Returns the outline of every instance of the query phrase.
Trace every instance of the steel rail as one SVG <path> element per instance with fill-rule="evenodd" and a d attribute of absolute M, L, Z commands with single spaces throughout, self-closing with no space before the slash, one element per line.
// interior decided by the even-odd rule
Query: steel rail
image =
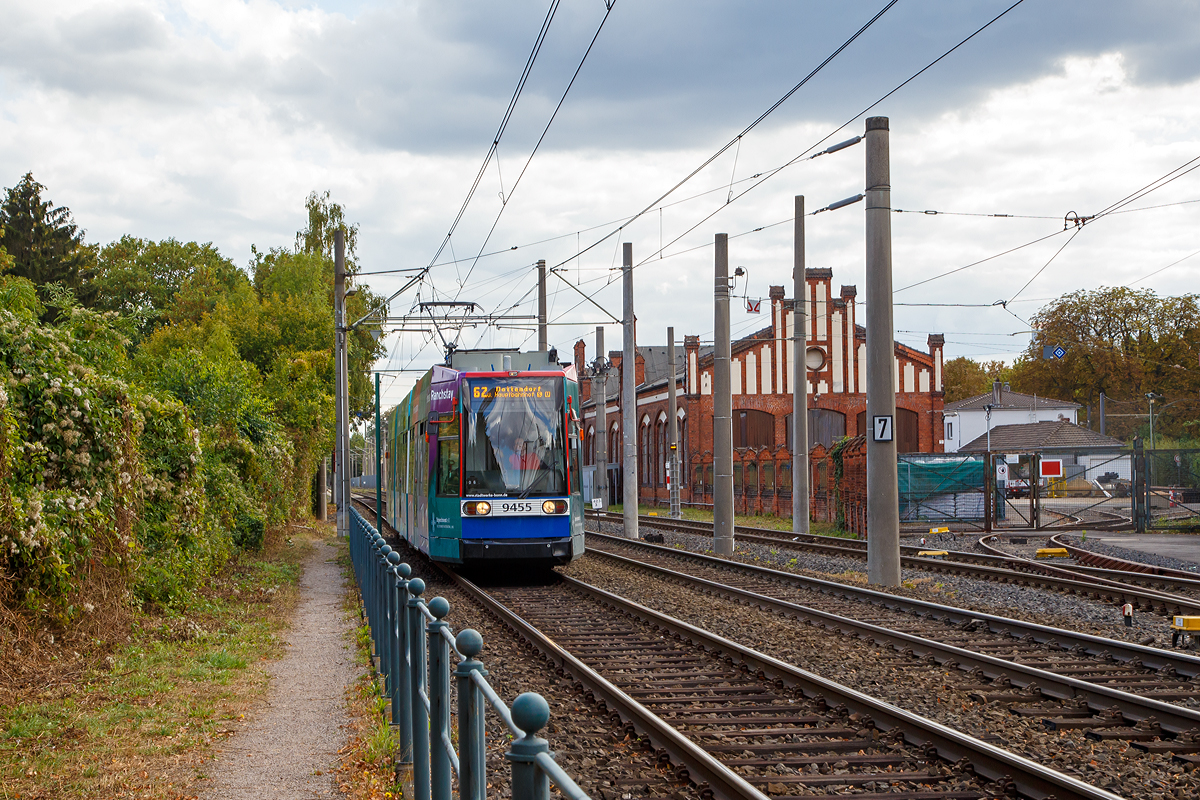
<path fill-rule="evenodd" d="M 1074 557 L 1083 562 L 1098 567 L 1113 569 L 1119 571 L 1174 578 L 1195 582 L 1200 579 L 1200 575 L 1186 571 L 1135 562 L 1093 552 L 1061 540 L 1055 535 L 1049 540 L 1057 546 L 1066 548 Z"/>
<path fill-rule="evenodd" d="M 1150 647 L 1013 619 L 992 614 L 954 607 L 784 571 L 608 535 L 589 532 L 588 536 L 596 537 L 620 546 L 645 549 L 724 568 L 747 572 L 829 595 L 857 601 L 877 604 L 888 608 L 950 621 L 955 624 L 978 620 L 985 621 L 994 633 L 1006 633 L 1018 639 L 1029 634 L 1035 642 L 1046 643 L 1052 640 L 1070 645 L 1079 644 L 1088 654 L 1097 655 L 1107 652 L 1119 661 L 1130 662 L 1136 659 L 1149 669 L 1160 670 L 1170 666 L 1178 673 L 1190 678 L 1200 674 L 1200 657 Z"/>
<path fill-rule="evenodd" d="M 614 711 L 650 740 L 653 745 L 670 753 L 673 759 L 687 769 L 689 778 L 706 785 L 721 800 L 770 800 L 767 796 L 668 724 L 664 720 L 636 701 L 466 578 L 444 567 L 437 565 L 455 584 L 516 631 L 522 639 L 530 643 L 559 668 L 569 673 L 609 709 Z"/>
<path fill-rule="evenodd" d="M 577 580 L 562 575 L 563 582 L 649 624 L 655 624 L 686 641 L 802 691 L 807 696 L 832 698 L 854 713 L 868 714 L 881 731 L 901 730 L 909 743 L 919 748 L 932 747 L 940 757 L 951 763 L 967 758 L 977 774 L 991 781 L 1010 780 L 1022 796 L 1033 798 L 1055 797 L 1059 800 L 1118 800 L 1118 796 L 942 725 L 806 671 L 795 666 Z M 500 616 L 546 656 L 587 685 L 588 689 L 614 707 L 637 725 L 651 725 L 651 740 L 658 734 L 670 753 L 688 763 L 674 747 L 683 747 L 690 756 L 714 767 L 714 775 L 727 774 L 755 794 L 743 796 L 766 797 L 741 778 L 655 715 L 469 581 L 456 576 L 463 588 Z M 710 788 L 721 793 L 710 781 Z"/>
<path fill-rule="evenodd" d="M 1067 593 L 1103 599 L 1118 605 L 1131 601 L 1139 608 L 1155 611 L 1165 616 L 1200 615 L 1200 600 L 1123 583 L 1099 576 L 1084 576 L 1066 569 L 1006 555 L 990 547 L 981 539 L 979 544 L 993 552 L 989 555 L 950 551 L 946 559 L 922 558 L 918 556 L 901 556 L 902 567 L 944 574 L 960 574 L 979 579 L 1003 582 L 1020 581 Z M 826 554 L 861 559 L 866 557 L 865 543 L 811 534 L 790 537 L 783 533 L 753 528 L 738 528 L 738 537 L 745 541 L 812 550 Z M 644 516 L 639 524 L 666 530 L 689 529 L 704 532 L 711 531 L 711 525 L 690 521 L 680 526 L 678 520 L 659 520 L 653 516 L 647 524 Z M 990 559 L 1001 559 L 1008 567 L 996 566 Z M 816 538 L 838 543 L 815 542 Z"/>
<path fill-rule="evenodd" d="M 590 553 L 684 583 L 697 585 L 729 599 L 740 599 L 750 605 L 772 610 L 780 614 L 809 620 L 826 629 L 836 629 L 845 634 L 900 650 L 910 647 L 917 656 L 931 656 L 945 666 L 952 664 L 967 672 L 977 669 L 990 679 L 1006 674 L 1014 685 L 1024 688 L 1034 683 L 1045 696 L 1058 700 L 1084 699 L 1092 711 L 1102 712 L 1116 705 L 1125 717 L 1136 722 L 1154 716 L 1165 730 L 1176 735 L 1200 726 L 1200 712 L 1033 667 L 866 622 L 862 622 L 799 604 L 731 586 L 593 548 Z"/>

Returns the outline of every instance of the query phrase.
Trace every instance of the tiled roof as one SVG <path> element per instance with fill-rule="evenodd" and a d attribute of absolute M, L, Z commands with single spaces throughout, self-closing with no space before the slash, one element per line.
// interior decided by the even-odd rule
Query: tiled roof
<path fill-rule="evenodd" d="M 991 451 L 1012 453 L 1054 448 L 1123 448 L 1125 443 L 1067 421 L 1045 421 L 1036 423 L 1003 425 L 992 428 L 990 434 Z M 986 433 L 958 449 L 958 452 L 986 452 L 988 448 L 988 434 Z"/>
<path fill-rule="evenodd" d="M 1001 390 L 1000 395 L 1000 403 L 994 403 L 994 397 L 992 392 L 946 404 L 943 410 L 947 413 L 958 411 L 984 411 L 987 404 L 993 404 L 993 409 L 1079 409 L 1081 405 L 1073 402 L 1035 396 L 1009 390 Z"/>

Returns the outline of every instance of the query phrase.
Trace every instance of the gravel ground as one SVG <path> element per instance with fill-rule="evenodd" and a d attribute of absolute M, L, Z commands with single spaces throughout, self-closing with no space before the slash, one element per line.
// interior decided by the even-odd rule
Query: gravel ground
<path fill-rule="evenodd" d="M 265 797 L 296 798 L 332 797 L 338 794 L 331 771 L 346 737 L 347 713 L 342 699 L 356 672 L 350 626 L 341 610 L 343 576 L 336 562 L 336 548 L 330 544 L 318 541 L 305 564 L 300 584 L 300 601 L 287 636 L 287 655 L 270 667 L 271 685 L 266 702 L 224 746 L 209 767 L 211 782 L 202 789 L 200 797 L 215 800 L 236 800 Z"/>
<path fill-rule="evenodd" d="M 1149 614 L 1135 614 L 1133 627 L 1125 628 L 1117 606 L 1027 586 L 997 583 L 968 577 L 906 569 L 902 573 L 903 585 L 895 589 L 874 588 L 904 596 L 1135 643 L 1147 641 L 1152 636 L 1157 647 L 1170 643 L 1169 620 Z M 864 559 L 836 557 L 771 545 L 738 542 L 734 559 L 742 562 L 859 586 L 866 586 L 866 563 Z M 681 533 L 664 532 L 665 545 L 712 555 L 712 537 Z M 968 549 L 976 540 L 966 537 L 950 537 L 943 543 L 943 537 L 927 538 L 928 549 Z M 589 520 L 585 523 L 590 531 L 599 525 L 603 533 L 620 535 L 623 525 Z"/>
<path fill-rule="evenodd" d="M 976 687 L 969 675 L 901 659 L 894 652 L 754 609 L 725 602 L 714 604 L 711 597 L 689 588 L 654 581 L 639 571 L 585 558 L 564 569 L 567 574 L 699 626 L 896 705 L 991 742 L 1036 761 L 1126 797 L 1162 800 L 1200 797 L 1200 775 L 1173 763 L 1167 757 L 1143 754 L 1121 742 L 1090 742 L 1078 731 L 1046 732 L 1039 718 L 1012 715 L 1006 708 L 976 703 L 967 694 Z"/>

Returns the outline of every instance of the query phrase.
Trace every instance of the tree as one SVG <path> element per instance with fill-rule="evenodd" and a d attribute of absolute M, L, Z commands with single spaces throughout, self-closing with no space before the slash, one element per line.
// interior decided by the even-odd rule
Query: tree
<path fill-rule="evenodd" d="M 943 378 L 945 390 L 945 399 L 947 403 L 965 399 L 989 392 L 994 380 L 1008 381 L 1011 370 L 1001 361 L 990 361 L 981 364 L 963 355 L 945 362 L 943 366 Z"/>
<path fill-rule="evenodd" d="M 1174 437 L 1183 434 L 1196 418 L 1200 403 L 1200 295 L 1191 294 L 1174 297 L 1158 297 L 1153 291 L 1114 287 L 1068 293 L 1041 309 L 1031 320 L 1039 334 L 1013 366 L 1013 386 L 1024 392 L 1073 401 L 1098 409 L 1100 392 L 1122 407 L 1120 413 L 1138 414 L 1146 412 L 1146 392 L 1164 396 L 1158 407 L 1171 403 L 1171 413 L 1155 418 L 1155 430 Z M 1117 417 L 1108 432 L 1128 436 L 1149 425 L 1148 419 Z M 1067 353 L 1062 359 L 1042 359 L 1042 345 L 1061 346 Z"/>
<path fill-rule="evenodd" d="M 94 275 L 96 248 L 84 243 L 84 232 L 75 224 L 68 207 L 55 207 L 51 201 L 41 199 L 46 187 L 34 180 L 31 173 L 27 173 L 16 186 L 6 190 L 4 201 L 0 206 L 0 243 L 13 259 L 12 274 L 29 280 L 40 288 L 48 284 L 58 283 L 73 291 L 81 304 L 91 306 L 95 298 Z"/>
<path fill-rule="evenodd" d="M 196 309 L 177 308 L 177 295 L 183 288 L 196 289 L 225 290 L 237 282 L 237 268 L 210 243 L 180 242 L 172 238 L 157 242 L 127 235 L 101 248 L 99 253 L 95 305 L 100 308 L 118 312 L 137 321 L 137 342 L 145 338 L 166 321 L 173 308 L 176 316 L 198 322 L 203 313 L 212 310 L 208 304 L 200 303 Z"/>
<path fill-rule="evenodd" d="M 330 202 L 330 193 L 327 189 L 322 195 L 312 191 L 306 201 L 308 224 L 305 230 L 296 233 L 295 252 L 300 253 L 318 254 L 331 261 L 334 259 L 334 242 L 336 229 L 342 228 L 345 232 L 345 255 L 349 272 L 355 272 L 357 267 L 356 256 L 357 235 L 359 228 L 358 224 L 346 225 L 344 208 L 340 204 Z"/>

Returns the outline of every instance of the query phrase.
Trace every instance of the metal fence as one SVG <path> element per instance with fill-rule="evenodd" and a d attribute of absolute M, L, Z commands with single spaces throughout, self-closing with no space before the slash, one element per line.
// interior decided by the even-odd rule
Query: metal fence
<path fill-rule="evenodd" d="M 451 606 L 441 596 L 426 603 L 421 597 L 426 585 L 420 578 L 410 578 L 411 569 L 356 510 L 350 509 L 350 552 L 379 666 L 383 694 L 391 700 L 392 724 L 398 728 L 400 743 L 399 763 L 411 763 L 415 800 L 452 800 L 453 778 L 457 776 L 459 800 L 485 800 L 487 791 L 484 715 L 489 705 L 514 735 L 505 757 L 511 767 L 512 800 L 548 800 L 550 782 L 569 800 L 590 799 L 554 760 L 546 740 L 536 735 L 549 722 L 549 704 L 537 693 L 523 693 L 514 700 L 510 709 L 488 683 L 483 665 L 477 658 L 483 647 L 482 637 L 474 629 L 464 629 L 454 636 L 445 620 Z M 451 729 L 452 703 L 457 705 L 457 751 Z M 456 681 L 457 697 L 451 696 L 451 677 Z M 451 652 L 459 658 L 456 666 L 452 666 Z"/>

